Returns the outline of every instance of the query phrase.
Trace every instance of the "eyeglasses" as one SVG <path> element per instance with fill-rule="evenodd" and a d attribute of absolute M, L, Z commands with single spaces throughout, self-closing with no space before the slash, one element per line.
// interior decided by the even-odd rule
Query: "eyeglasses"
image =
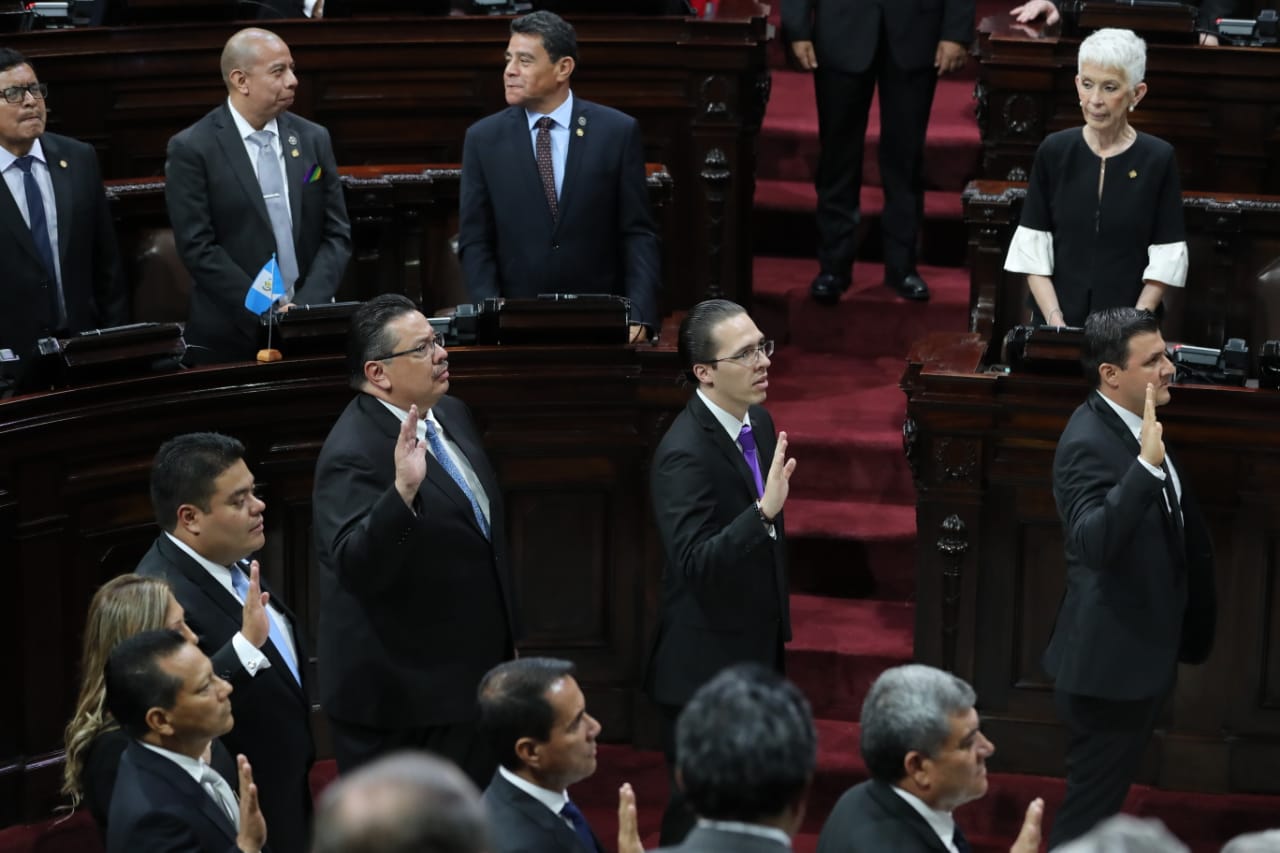
<path fill-rule="evenodd" d="M 413 355 L 417 357 L 426 357 L 433 352 L 434 348 L 438 347 L 443 351 L 447 345 L 446 335 L 437 333 L 432 340 L 422 343 L 415 347 L 376 357 L 369 360 L 376 361 L 384 361 L 407 355 Z"/>
<path fill-rule="evenodd" d="M 774 340 L 764 340 L 757 346 L 750 347 L 735 355 L 711 360 L 706 363 L 714 363 L 728 361 L 736 362 L 744 366 L 753 366 L 758 363 L 762 355 L 767 358 L 772 356 L 775 347 Z"/>
<path fill-rule="evenodd" d="M 41 83 L 33 83 L 25 86 L 11 86 L 0 91 L 6 101 L 11 104 L 21 103 L 24 99 L 25 95 L 30 94 L 34 99 L 41 100 L 47 97 L 48 91 L 48 85 Z"/>

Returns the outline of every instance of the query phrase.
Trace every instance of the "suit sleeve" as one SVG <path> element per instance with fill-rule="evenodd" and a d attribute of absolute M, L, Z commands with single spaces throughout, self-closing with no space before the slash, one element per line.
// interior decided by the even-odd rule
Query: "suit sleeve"
<path fill-rule="evenodd" d="M 784 42 L 807 41 L 813 41 L 813 13 L 815 0 L 782 0 L 781 7 L 781 15 L 782 37 Z"/>
<path fill-rule="evenodd" d="M 91 170 L 90 184 L 94 208 L 93 216 L 94 230 L 92 237 L 92 283 L 97 324 L 100 328 L 125 324 L 129 319 L 129 295 L 125 280 L 117 241 L 111 214 L 103 187 L 100 169 L 95 152 L 89 150 L 86 164 Z"/>
<path fill-rule="evenodd" d="M 462 170 L 460 187 L 459 228 L 459 257 L 469 298 L 477 302 L 489 297 L 500 296 L 500 281 L 496 258 L 497 229 L 481 149 L 485 143 L 478 139 L 475 127 L 467 131 L 464 141 Z"/>
<path fill-rule="evenodd" d="M 975 30 L 975 17 L 976 13 L 974 0 L 944 0 L 943 15 L 940 36 L 941 40 L 952 41 L 967 45 L 971 44 L 974 38 Z"/>
<path fill-rule="evenodd" d="M 181 134 L 170 139 L 165 166 L 166 183 L 165 200 L 177 248 L 185 266 L 197 285 L 229 316 L 236 316 L 245 311 L 244 304 L 245 295 L 252 281 L 252 275 L 242 270 L 217 241 L 208 200 L 211 190 L 208 171 L 202 154 Z"/>
<path fill-rule="evenodd" d="M 206 848 L 190 826 L 191 816 L 165 810 L 156 810 L 143 815 L 130 829 L 117 849 L 144 851 L 151 853 L 208 853 Z M 233 843 L 224 848 L 225 853 L 239 853 L 239 848 Z"/>
<path fill-rule="evenodd" d="M 351 233 L 340 176 L 328 131 L 320 126 L 317 143 L 318 159 L 322 172 L 321 180 L 324 187 L 324 218 L 323 233 L 318 250 L 308 265 L 306 275 L 295 295 L 296 304 L 320 304 L 332 301 L 336 293 L 352 253 Z"/>
<path fill-rule="evenodd" d="M 631 118 L 619 171 L 619 194 L 618 225 L 625 292 L 633 307 L 633 320 L 655 329 L 659 326 L 658 294 L 661 278 L 661 255 L 659 241 L 649 209 L 643 142 L 638 122 Z"/>

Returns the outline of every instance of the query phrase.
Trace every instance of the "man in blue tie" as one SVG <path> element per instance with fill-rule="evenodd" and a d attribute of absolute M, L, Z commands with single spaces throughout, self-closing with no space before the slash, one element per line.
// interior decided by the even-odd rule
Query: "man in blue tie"
<path fill-rule="evenodd" d="M 0 194 L 0 253 L 5 259 L 4 286 L 0 288 L 0 346 L 27 360 L 38 338 L 122 324 L 128 321 L 128 301 L 116 240 L 94 149 L 86 143 L 45 131 L 47 86 L 40 83 L 29 61 L 15 50 L 0 47 L 0 176 L 4 178 Z"/>
<path fill-rule="evenodd" d="M 137 567 L 138 574 L 166 579 L 186 613 L 187 622 L 199 638 L 200 648 L 212 659 L 215 671 L 235 687 L 231 700 L 236 720 L 235 729 L 223 738 L 229 750 L 246 754 L 254 766 L 263 810 L 271 829 L 271 849 L 280 853 L 304 853 L 308 850 L 311 807 L 308 774 L 314 760 L 306 671 L 307 654 L 300 624 L 280 598 L 270 594 L 260 580 L 258 562 L 249 558 L 264 547 L 264 502 L 256 496 L 254 478 L 244 459 L 245 447 L 236 439 L 215 433 L 192 433 L 168 440 L 158 451 L 151 471 L 151 500 L 161 533 Z"/>
<path fill-rule="evenodd" d="M 791 638 L 783 510 L 796 460 L 787 458 L 787 433 L 775 433 L 773 419 L 764 407 L 773 347 L 742 307 L 726 300 L 709 300 L 692 307 L 679 328 L 678 349 L 687 380 L 697 388 L 684 411 L 677 417 L 656 450 L 651 470 L 651 492 L 656 522 L 666 555 L 661 610 L 645 683 L 663 713 L 665 751 L 669 769 L 674 769 L 674 725 L 680 710 L 698 688 L 727 665 L 751 661 L 782 672 L 784 643 Z M 661 839 L 664 846 L 680 842 L 696 818 L 685 805 L 673 778 Z"/>
<path fill-rule="evenodd" d="M 321 596 L 318 641 L 321 704 L 329 718 L 335 758 L 342 773 L 396 749 L 425 749 L 455 761 L 480 788 L 489 782 L 497 761 L 476 728 L 476 689 L 485 671 L 512 656 L 518 633 L 506 552 L 502 490 L 466 404 L 446 394 L 450 386 L 447 344 L 407 296 L 383 294 L 365 303 L 352 315 L 347 344 L 348 381 L 358 392 L 332 427 L 317 460 L 312 508 Z"/>

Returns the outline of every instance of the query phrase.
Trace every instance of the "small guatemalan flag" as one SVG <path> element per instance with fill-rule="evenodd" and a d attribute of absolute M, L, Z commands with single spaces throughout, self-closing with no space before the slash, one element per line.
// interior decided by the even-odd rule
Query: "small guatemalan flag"
<path fill-rule="evenodd" d="M 246 295 L 244 304 L 246 308 L 256 314 L 260 315 L 268 311 L 275 302 L 285 297 L 286 293 L 281 273 L 274 252 L 271 257 L 264 265 L 253 281 Z"/>

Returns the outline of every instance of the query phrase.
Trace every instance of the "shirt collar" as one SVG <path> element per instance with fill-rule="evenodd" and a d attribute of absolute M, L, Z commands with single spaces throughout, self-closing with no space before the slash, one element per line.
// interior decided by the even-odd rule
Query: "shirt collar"
<path fill-rule="evenodd" d="M 234 122 L 236 126 L 239 137 L 243 140 L 247 139 L 251 133 L 257 132 L 252 126 L 238 111 L 229 97 L 227 103 Z M 277 119 L 273 117 L 264 125 L 263 130 L 271 131 L 275 135 L 278 141 L 279 136 Z"/>
<path fill-rule="evenodd" d="M 543 113 L 526 110 L 526 115 L 530 131 L 532 131 L 536 122 L 544 115 L 550 116 L 558 127 L 568 128 L 572 119 L 574 101 L 571 89 L 566 99 L 562 104 L 550 113 Z"/>
<path fill-rule="evenodd" d="M 1140 438 L 1142 426 L 1142 418 L 1113 401 L 1099 390 L 1095 392 L 1104 400 L 1121 419 L 1130 430 L 1136 438 Z"/>
<path fill-rule="evenodd" d="M 917 811 L 939 838 L 948 850 L 952 849 L 955 826 L 954 818 L 951 812 L 937 810 L 931 807 L 917 796 L 895 785 L 891 785 L 893 792 L 907 802 L 911 807 Z"/>
<path fill-rule="evenodd" d="M 205 558 L 185 543 L 168 531 L 164 531 L 164 535 L 173 543 L 225 586 L 231 585 L 231 576 L 229 567 L 220 565 Z"/>
<path fill-rule="evenodd" d="M 699 387 L 696 391 L 698 396 L 716 418 L 729 435 L 732 440 L 737 442 L 743 426 L 750 426 L 749 413 L 740 420 L 712 401 Z"/>
<path fill-rule="evenodd" d="M 18 158 L 6 149 L 0 146 L 0 172 L 4 172 L 12 166 Z M 43 151 L 40 139 L 38 138 L 34 140 L 31 150 L 27 153 L 38 161 L 47 164 Z"/>
<path fill-rule="evenodd" d="M 428 409 L 420 418 L 417 425 L 417 439 L 426 441 L 426 422 L 431 421 L 435 426 L 437 434 L 443 435 L 443 430 L 440 422 L 436 419 L 432 410 Z M 397 417 L 398 422 L 402 423 L 409 416 L 408 412 L 381 398 L 375 398 L 386 408 Z"/>
<path fill-rule="evenodd" d="M 500 765 L 498 770 L 502 777 L 515 787 L 532 797 L 558 816 L 569 800 L 567 792 L 554 792 L 536 785 L 512 772 L 505 767 Z"/>
<path fill-rule="evenodd" d="M 145 741 L 139 740 L 138 743 L 145 748 L 172 761 L 193 778 L 198 784 L 202 781 L 203 769 L 206 765 L 203 759 L 195 758 L 154 745 Z"/>
<path fill-rule="evenodd" d="M 697 822 L 697 827 L 717 830 L 717 831 L 755 836 L 775 841 L 791 850 L 791 839 L 784 831 L 778 828 L 735 821 L 712 820 L 700 817 Z"/>

